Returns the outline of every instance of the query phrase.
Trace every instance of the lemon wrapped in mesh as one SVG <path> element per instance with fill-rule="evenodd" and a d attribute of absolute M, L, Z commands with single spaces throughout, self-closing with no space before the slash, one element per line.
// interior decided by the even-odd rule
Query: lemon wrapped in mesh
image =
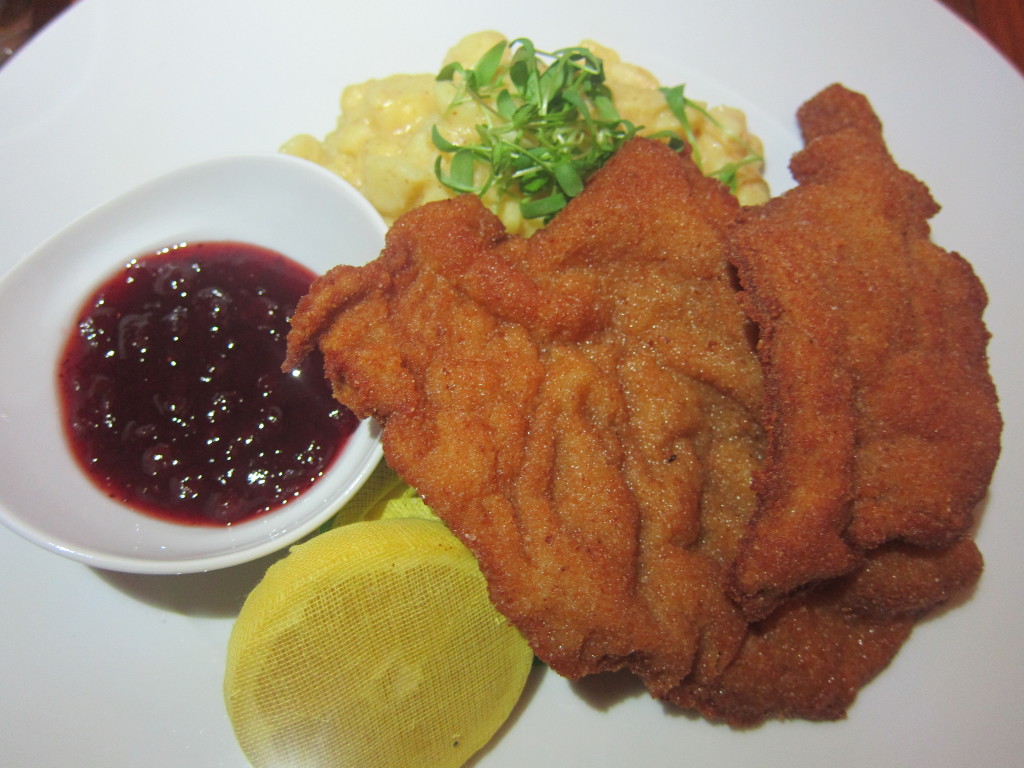
<path fill-rule="evenodd" d="M 490 603 L 485 582 L 473 556 L 439 520 L 428 516 L 398 517 L 399 510 L 433 514 L 413 492 L 383 471 L 339 518 L 343 523 L 292 549 L 287 556 L 273 565 L 246 601 L 230 636 L 224 688 L 227 709 L 239 743 L 253 766 L 337 766 L 375 768 L 459 766 L 489 741 L 511 712 L 525 685 L 534 657 L 524 639 Z"/>

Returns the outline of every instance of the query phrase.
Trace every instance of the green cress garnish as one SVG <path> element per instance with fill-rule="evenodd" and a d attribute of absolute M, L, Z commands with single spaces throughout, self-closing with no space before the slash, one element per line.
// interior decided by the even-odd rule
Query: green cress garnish
<path fill-rule="evenodd" d="M 586 179 L 643 128 L 621 118 L 605 80 L 603 61 L 584 47 L 563 48 L 550 53 L 537 50 L 529 39 L 519 38 L 511 42 L 502 41 L 486 52 L 472 69 L 456 61 L 442 68 L 436 79 L 457 84 L 450 108 L 471 101 L 481 106 L 487 121 L 475 126 L 480 140 L 477 144 L 458 145 L 443 137 L 435 124 L 432 131 L 433 144 L 442 153 L 452 156 L 446 173 L 439 155 L 434 168 L 440 182 L 456 192 L 482 195 L 495 186 L 499 197 L 517 196 L 523 218 L 550 218 L 582 191 Z M 685 144 L 695 147 L 693 131 L 685 110 L 693 107 L 718 127 L 722 127 L 707 111 L 684 96 L 683 86 L 661 89 L 672 112 L 680 123 L 680 132 L 663 131 L 652 135 L 679 149 Z M 749 153 L 740 162 L 728 164 L 712 174 L 735 190 L 737 169 L 761 158 L 747 147 Z M 478 184 L 475 171 L 478 164 L 488 169 L 485 179 Z M 506 49 L 513 49 L 508 65 L 502 64 Z M 701 165 L 695 149 L 694 160 Z"/>
<path fill-rule="evenodd" d="M 476 126 L 481 143 L 462 147 L 443 138 L 435 125 L 433 132 L 434 145 L 443 153 L 453 153 L 447 174 L 438 158 L 434 168 L 441 182 L 455 191 L 483 195 L 493 184 L 501 196 L 512 194 L 519 197 L 523 218 L 550 217 L 583 189 L 583 180 L 604 163 L 623 143 L 636 134 L 636 127 L 620 118 L 604 79 L 603 62 L 586 48 L 565 48 L 550 54 L 537 51 L 530 40 L 521 38 L 509 43 L 503 41 L 490 49 L 472 69 L 455 62 L 445 67 L 437 76 L 438 81 L 454 81 L 457 72 L 460 76 L 452 106 L 472 100 L 482 107 L 488 122 Z M 491 169 L 482 184 L 475 183 L 474 172 L 477 162 Z M 507 46 L 515 49 L 506 68 L 501 61 Z"/>
<path fill-rule="evenodd" d="M 680 124 L 685 142 L 691 147 L 692 157 L 697 166 L 707 173 L 703 165 L 696 139 L 686 111 L 689 108 L 699 113 L 731 139 L 740 143 L 747 152 L 739 161 L 727 163 L 707 175 L 717 179 L 729 187 L 731 192 L 735 193 L 738 185 L 737 173 L 742 166 L 763 161 L 762 156 L 753 150 L 749 144 L 740 137 L 729 131 L 700 104 L 685 97 L 683 84 L 669 88 L 663 87 L 659 89 L 665 98 L 668 106 Z M 683 148 L 680 137 L 670 132 L 661 132 L 654 137 L 667 139 L 670 146 L 677 149 Z"/>

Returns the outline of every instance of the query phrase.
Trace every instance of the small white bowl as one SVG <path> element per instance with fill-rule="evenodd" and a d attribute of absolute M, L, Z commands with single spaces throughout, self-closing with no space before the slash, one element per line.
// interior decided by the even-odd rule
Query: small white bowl
<path fill-rule="evenodd" d="M 62 428 L 56 365 L 79 308 L 99 283 L 132 258 L 181 242 L 235 240 L 275 249 L 319 274 L 339 263 L 361 264 L 378 255 L 386 226 L 374 209 L 347 183 L 312 163 L 284 155 L 268 154 L 213 159 L 163 176 L 96 209 L 55 235 L 0 280 L 0 521 L 29 540 L 49 550 L 98 568 L 135 573 L 166 574 L 208 571 L 252 560 L 287 546 L 318 527 L 355 493 L 382 457 L 378 431 L 372 421 L 362 422 L 328 472 L 300 497 L 255 519 L 225 527 L 179 525 L 143 514 L 111 500 L 87 478 L 72 456 Z"/>

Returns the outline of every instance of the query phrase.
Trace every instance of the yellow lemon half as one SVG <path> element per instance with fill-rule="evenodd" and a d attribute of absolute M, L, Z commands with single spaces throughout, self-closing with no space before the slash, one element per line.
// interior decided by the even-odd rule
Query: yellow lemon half
<path fill-rule="evenodd" d="M 534 657 L 523 637 L 490 604 L 484 579 L 472 555 L 442 523 L 415 517 L 358 522 L 330 530 L 297 547 L 271 567 L 245 603 L 230 636 L 224 687 L 227 710 L 239 742 L 252 765 L 348 768 L 459 767 L 494 735 L 520 697 Z"/>

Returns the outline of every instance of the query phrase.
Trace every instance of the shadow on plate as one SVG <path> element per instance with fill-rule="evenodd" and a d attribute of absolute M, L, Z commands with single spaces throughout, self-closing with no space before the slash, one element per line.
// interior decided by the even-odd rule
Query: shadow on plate
<path fill-rule="evenodd" d="M 603 712 L 627 700 L 650 696 L 640 679 L 628 670 L 620 670 L 615 672 L 607 672 L 591 675 L 570 683 L 573 691 L 591 707 Z"/>
<path fill-rule="evenodd" d="M 496 748 L 503 736 L 511 730 L 535 695 L 543 679 L 547 674 L 551 674 L 547 666 L 535 658 L 533 665 L 524 687 L 523 692 L 509 716 L 487 744 L 479 750 L 464 763 L 463 768 L 473 768 L 483 762 L 484 758 Z"/>
<path fill-rule="evenodd" d="M 572 689 L 587 705 L 601 712 L 606 712 L 619 705 L 631 700 L 645 700 L 652 697 L 640 678 L 627 669 L 597 674 L 571 682 Z M 660 701 L 664 715 L 692 720 L 701 720 L 700 714 L 684 709 L 666 701 Z"/>
<path fill-rule="evenodd" d="M 150 575 L 123 573 L 91 568 L 98 577 L 131 598 L 158 608 L 189 616 L 212 618 L 234 617 L 238 614 L 246 598 L 272 564 L 287 554 L 288 547 L 281 551 L 245 564 L 202 573 L 174 575 Z"/>

